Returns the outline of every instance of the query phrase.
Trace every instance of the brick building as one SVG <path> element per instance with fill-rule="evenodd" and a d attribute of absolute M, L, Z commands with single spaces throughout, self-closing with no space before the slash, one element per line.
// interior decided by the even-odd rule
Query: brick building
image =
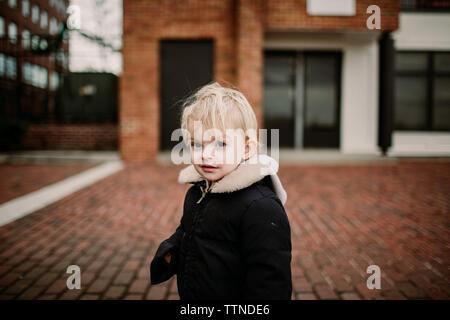
<path fill-rule="evenodd" d="M 76 74 L 69 73 L 69 31 L 63 26 L 68 18 L 67 10 L 70 0 L 0 0 L 0 132 L 12 132 L 14 137 L 0 139 L 1 150 L 28 149 L 55 149 L 116 150 L 118 145 L 117 104 L 116 77 L 110 74 L 99 73 L 91 74 L 80 73 Z M 91 87 L 95 89 L 93 94 L 86 94 L 84 89 Z M 19 128 L 26 128 L 23 134 Z"/>
<path fill-rule="evenodd" d="M 63 73 L 68 69 L 68 41 L 63 41 L 58 50 L 49 54 L 44 52 L 59 35 L 67 18 L 66 11 L 69 0 L 1 0 L 0 5 L 0 92 L 1 104 L 0 109 L 3 117 L 11 117 L 25 119 L 33 121 L 44 118 L 52 119 L 56 92 L 62 81 Z"/>
<path fill-rule="evenodd" d="M 170 148 L 170 133 L 177 125 L 179 111 L 173 104 L 200 85 L 210 81 L 227 82 L 237 86 L 246 96 L 254 108 L 261 128 L 280 128 L 280 146 L 292 148 L 321 147 L 337 148 L 345 152 L 377 153 L 378 61 L 380 30 L 368 30 L 366 22 L 369 16 L 366 12 L 369 6 L 376 3 L 381 10 L 382 31 L 397 30 L 400 1 L 341 1 L 342 6 L 331 7 L 323 1 L 306 0 L 268 1 L 231 0 L 227 1 L 168 1 L 124 1 L 123 72 L 121 82 L 120 142 L 123 159 L 151 159 L 159 150 Z M 323 96 L 314 91 L 318 83 L 326 83 Z"/>

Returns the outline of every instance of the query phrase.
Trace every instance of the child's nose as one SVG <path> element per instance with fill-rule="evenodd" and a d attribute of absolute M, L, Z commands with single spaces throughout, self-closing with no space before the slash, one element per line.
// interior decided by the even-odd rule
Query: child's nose
<path fill-rule="evenodd" d="M 213 143 L 209 143 L 211 144 L 207 144 L 203 149 L 203 151 L 202 155 L 203 159 L 212 159 L 214 156 L 214 147 Z"/>

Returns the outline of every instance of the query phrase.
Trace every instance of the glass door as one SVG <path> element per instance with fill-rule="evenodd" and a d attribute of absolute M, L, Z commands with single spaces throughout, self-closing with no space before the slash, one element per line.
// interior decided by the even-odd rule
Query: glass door
<path fill-rule="evenodd" d="M 269 129 L 279 129 L 279 143 L 280 147 L 294 147 L 294 141 L 295 93 L 296 52 L 266 52 L 265 57 L 264 86 L 264 128 Z M 268 131 L 267 143 L 269 147 L 271 145 L 270 134 Z"/>
<path fill-rule="evenodd" d="M 268 129 L 279 129 L 279 147 L 304 148 L 339 148 L 340 114 L 340 96 L 341 52 L 325 52 L 267 51 L 265 55 L 264 90 L 264 127 Z M 268 147 L 270 143 L 268 138 Z"/>
<path fill-rule="evenodd" d="M 303 108 L 303 146 L 318 148 L 322 147 L 329 148 L 339 147 L 340 115 L 340 84 L 341 54 L 337 52 L 308 52 L 304 54 L 304 85 Z"/>

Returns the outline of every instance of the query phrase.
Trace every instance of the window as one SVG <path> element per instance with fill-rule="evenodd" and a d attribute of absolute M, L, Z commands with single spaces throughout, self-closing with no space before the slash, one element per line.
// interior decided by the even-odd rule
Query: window
<path fill-rule="evenodd" d="M 50 18 L 49 33 L 52 35 L 54 35 L 58 33 L 58 23 L 56 19 L 56 18 L 51 17 L 53 18 Z"/>
<path fill-rule="evenodd" d="M 33 5 L 32 10 L 32 16 L 31 18 L 33 23 L 37 23 L 39 20 L 39 11 L 40 11 L 38 6 L 37 5 Z"/>
<path fill-rule="evenodd" d="M 24 62 L 22 66 L 22 70 L 23 80 L 26 84 L 32 85 L 32 64 L 28 63 L 29 62 Z"/>
<path fill-rule="evenodd" d="M 48 27 L 48 15 L 46 11 L 42 11 L 41 14 L 40 24 L 41 28 L 45 29 L 46 28 Z"/>
<path fill-rule="evenodd" d="M 53 71 L 50 76 L 50 82 L 49 84 L 50 90 L 54 90 L 58 89 L 59 85 L 59 75 L 58 73 Z"/>
<path fill-rule="evenodd" d="M 18 7 L 17 6 L 17 0 L 8 0 L 8 3 L 9 7 L 14 8 Z"/>
<path fill-rule="evenodd" d="M 29 0 L 22 0 L 22 14 L 24 17 L 28 17 L 30 13 L 30 4 Z"/>
<path fill-rule="evenodd" d="M 38 49 L 40 44 L 40 40 L 38 35 L 33 35 L 31 38 L 31 46 L 32 50 L 36 50 Z"/>
<path fill-rule="evenodd" d="M 5 73 L 5 56 L 4 54 L 0 52 L 0 76 L 3 76 Z"/>
<path fill-rule="evenodd" d="M 8 26 L 8 36 L 9 38 L 11 43 L 17 43 L 17 37 L 18 33 L 17 26 L 15 23 L 11 22 Z"/>
<path fill-rule="evenodd" d="M 395 128 L 399 130 L 439 130 L 450 131 L 450 90 L 450 53 L 448 52 L 397 52 L 395 60 L 396 77 L 395 84 Z"/>
<path fill-rule="evenodd" d="M 64 0 L 57 0 L 56 3 L 57 10 L 61 12 L 61 13 L 65 13 L 66 11 L 66 5 Z"/>
<path fill-rule="evenodd" d="M 4 37 L 5 35 L 5 21 L 3 17 L 0 17 L 0 37 Z"/>
<path fill-rule="evenodd" d="M 6 56 L 5 62 L 6 68 L 6 75 L 8 78 L 15 79 L 17 74 L 16 69 L 17 63 L 16 65 L 16 60 L 15 58 L 10 56 Z"/>
<path fill-rule="evenodd" d="M 29 49 L 30 47 L 30 32 L 27 30 L 23 30 L 22 33 L 22 45 L 24 49 Z"/>

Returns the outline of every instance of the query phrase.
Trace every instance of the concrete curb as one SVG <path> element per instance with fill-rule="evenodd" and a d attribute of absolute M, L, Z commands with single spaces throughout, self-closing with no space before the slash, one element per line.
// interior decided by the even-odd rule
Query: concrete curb
<path fill-rule="evenodd" d="M 61 199 L 72 193 L 81 189 L 125 168 L 122 161 L 112 161 L 104 163 L 58 182 L 44 187 L 40 189 L 20 197 L 14 199 L 0 205 L 0 227 L 29 214 Z"/>

